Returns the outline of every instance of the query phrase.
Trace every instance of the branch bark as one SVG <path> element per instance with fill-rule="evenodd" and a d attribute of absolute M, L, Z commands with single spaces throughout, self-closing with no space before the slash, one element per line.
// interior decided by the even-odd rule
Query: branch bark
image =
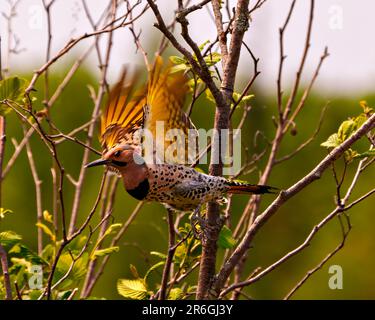
<path fill-rule="evenodd" d="M 4 283 L 6 296 L 6 300 L 12 300 L 12 292 L 11 288 L 10 277 L 8 271 L 8 266 L 7 255 L 5 250 L 0 244 L 0 259 L 3 275 L 4 279 Z"/>
<path fill-rule="evenodd" d="M 249 0 L 238 0 L 230 45 L 227 57 L 223 66 L 223 76 L 221 86 L 221 93 L 225 101 L 224 105 L 217 104 L 215 116 L 214 128 L 220 134 L 214 135 L 211 156 L 211 162 L 209 170 L 209 174 L 217 176 L 222 174 L 223 166 L 221 157 L 222 153 L 221 146 L 222 145 L 220 131 L 229 128 L 230 110 L 235 80 L 242 44 L 243 37 L 249 26 L 248 18 L 249 20 L 248 12 Z M 206 217 L 207 223 L 208 234 L 202 242 L 202 252 L 199 276 L 198 280 L 197 299 L 205 299 L 209 298 L 209 291 L 215 274 L 215 270 L 217 247 L 217 242 L 220 230 L 222 226 L 220 216 L 220 208 L 218 203 L 209 203 Z M 219 159 L 219 163 L 214 163 L 214 159 Z M 223 42 L 221 46 L 225 50 Z"/>

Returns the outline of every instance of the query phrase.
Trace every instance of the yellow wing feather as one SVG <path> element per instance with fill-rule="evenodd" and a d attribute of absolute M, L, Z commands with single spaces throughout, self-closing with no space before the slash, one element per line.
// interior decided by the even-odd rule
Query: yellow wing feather
<path fill-rule="evenodd" d="M 127 70 L 125 69 L 120 79 L 110 93 L 106 109 L 101 119 L 101 141 L 104 153 L 118 144 L 123 143 L 134 144 L 133 137 L 134 132 L 142 127 L 143 115 L 143 107 L 146 102 L 146 87 L 135 91 L 136 76 L 128 77 L 127 74 Z"/>
<path fill-rule="evenodd" d="M 145 116 L 145 122 L 144 127 L 151 132 L 155 140 L 156 154 L 166 162 L 171 163 L 178 163 L 185 164 L 194 157 L 192 145 L 187 143 L 188 130 L 193 129 L 196 131 L 194 126 L 187 115 L 184 113 L 183 108 L 186 96 L 188 92 L 187 77 L 181 72 L 171 73 L 171 65 L 163 69 L 163 61 L 161 57 L 157 56 L 153 69 L 150 73 L 148 86 L 147 101 L 148 112 Z M 164 133 L 170 132 L 170 136 L 175 136 L 174 140 L 170 140 L 169 137 L 164 137 L 164 141 L 161 141 L 162 137 L 156 135 L 157 121 L 163 121 Z M 174 149 L 180 149 L 185 148 L 185 153 L 170 153 L 169 151 Z"/>
<path fill-rule="evenodd" d="M 157 56 L 153 67 L 149 74 L 148 84 L 135 91 L 136 76 L 128 77 L 128 70 L 124 70 L 119 81 L 111 91 L 109 97 L 109 101 L 101 120 L 101 141 L 104 153 L 119 144 L 139 145 L 139 140 L 134 140 L 134 133 L 139 129 L 143 128 L 149 130 L 152 134 L 155 143 L 157 156 L 166 162 L 173 163 L 186 163 L 196 157 L 190 144 L 187 148 L 187 137 L 188 129 L 195 129 L 189 118 L 183 111 L 184 102 L 188 91 L 187 79 L 182 72 L 171 73 L 171 66 L 163 67 L 163 61 L 161 57 Z M 165 152 L 175 141 L 183 141 L 185 152 L 181 154 L 177 157 L 173 154 Z M 176 136 L 174 140 L 170 141 L 167 137 L 160 137 L 156 135 L 157 121 L 162 121 L 164 126 L 164 133 L 172 129 L 171 133 Z M 182 149 L 180 144 L 178 149 Z"/>

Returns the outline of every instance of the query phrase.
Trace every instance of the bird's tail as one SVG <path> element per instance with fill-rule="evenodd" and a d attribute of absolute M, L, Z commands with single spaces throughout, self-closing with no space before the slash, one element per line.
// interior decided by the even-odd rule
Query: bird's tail
<path fill-rule="evenodd" d="M 228 193 L 237 194 L 259 194 L 272 193 L 276 193 L 279 189 L 277 188 L 265 185 L 261 185 L 249 184 L 245 182 L 244 182 L 229 180 L 228 182 L 229 190 L 228 188 Z"/>

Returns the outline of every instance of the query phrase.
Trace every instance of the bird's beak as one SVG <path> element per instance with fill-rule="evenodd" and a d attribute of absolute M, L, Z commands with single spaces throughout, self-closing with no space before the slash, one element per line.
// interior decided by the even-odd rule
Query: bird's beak
<path fill-rule="evenodd" d="M 102 165 L 105 165 L 110 163 L 110 160 L 101 159 L 97 159 L 99 160 L 96 160 L 85 165 L 86 168 Z"/>

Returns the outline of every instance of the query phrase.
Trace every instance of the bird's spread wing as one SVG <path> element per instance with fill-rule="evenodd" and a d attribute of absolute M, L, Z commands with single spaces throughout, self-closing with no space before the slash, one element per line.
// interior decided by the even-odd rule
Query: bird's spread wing
<path fill-rule="evenodd" d="M 171 65 L 163 69 L 163 62 L 161 57 L 157 56 L 153 67 L 149 75 L 147 98 L 147 105 L 145 109 L 145 119 L 144 128 L 148 130 L 152 135 L 154 139 L 154 147 L 158 157 L 160 159 L 167 163 L 177 163 L 181 164 L 192 163 L 196 158 L 195 152 L 196 147 L 197 131 L 189 118 L 183 110 L 185 100 L 188 90 L 187 79 L 183 72 L 171 72 Z M 157 127 L 164 131 L 164 136 L 157 133 Z M 191 142 L 188 143 L 189 137 L 189 129 Z"/>
<path fill-rule="evenodd" d="M 146 88 L 135 90 L 136 76 L 128 76 L 128 70 L 125 69 L 122 74 L 120 79 L 113 89 L 111 90 L 106 108 L 101 119 L 101 134 L 100 138 L 104 153 L 113 147 L 121 143 L 126 143 L 132 145 L 140 143 L 133 137 L 135 132 L 142 127 L 143 119 L 143 107 L 146 103 Z"/>
<path fill-rule="evenodd" d="M 135 89 L 136 76 L 129 77 L 127 69 L 123 73 L 120 80 L 110 92 L 109 101 L 103 114 L 101 124 L 101 141 L 104 153 L 118 144 L 127 144 L 139 147 L 141 141 L 135 133 L 140 129 L 144 129 L 153 137 L 152 151 L 157 154 L 157 158 L 163 162 L 184 164 L 193 162 L 196 157 L 196 141 L 198 134 L 193 124 L 183 110 L 184 101 L 188 90 L 187 79 L 182 72 L 171 73 L 171 66 L 163 67 L 162 57 L 157 56 L 153 67 L 149 74 L 148 84 L 140 89 Z M 191 143 L 188 143 L 189 135 L 189 128 L 190 132 Z M 158 126 L 161 130 L 157 130 Z"/>

